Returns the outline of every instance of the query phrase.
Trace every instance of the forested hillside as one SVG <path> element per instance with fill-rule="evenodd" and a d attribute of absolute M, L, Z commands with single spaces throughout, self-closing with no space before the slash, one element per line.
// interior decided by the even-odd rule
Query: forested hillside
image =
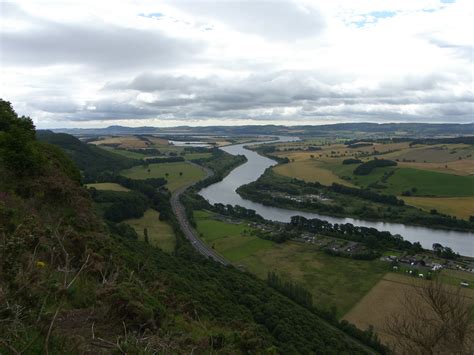
<path fill-rule="evenodd" d="M 135 165 L 136 161 L 113 153 L 89 144 L 85 144 L 75 137 L 71 135 L 63 133 L 54 133 L 50 131 L 43 130 L 37 132 L 36 136 L 38 140 L 60 147 L 74 161 L 78 168 L 82 171 L 85 181 L 92 180 L 105 171 L 110 171 L 117 172 Z"/>
<path fill-rule="evenodd" d="M 17 116 L 8 102 L 0 100 L 0 353 L 190 353 L 194 352 L 251 353 L 364 353 L 368 350 L 303 307 L 295 303 L 255 277 L 231 267 L 223 267 L 198 255 L 177 230 L 177 245 L 174 254 L 170 255 L 137 240 L 110 222 L 106 223 L 94 212 L 90 195 L 80 184 L 78 170 L 65 154 L 54 146 L 37 141 L 34 125 L 29 118 Z M 81 142 L 71 141 L 74 151 L 82 153 L 89 164 L 100 164 L 96 150 L 85 150 Z M 169 202 L 165 199 L 156 198 L 153 203 L 165 205 Z M 176 226 L 172 215 L 167 214 L 168 222 Z M 152 197 L 154 191 L 142 186 Z M 64 142 L 71 138 L 63 136 Z"/>

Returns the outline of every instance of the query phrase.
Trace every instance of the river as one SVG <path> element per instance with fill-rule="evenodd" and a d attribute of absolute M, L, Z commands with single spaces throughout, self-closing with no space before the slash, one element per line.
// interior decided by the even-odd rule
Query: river
<path fill-rule="evenodd" d="M 350 218 L 343 218 L 327 216 L 314 213 L 267 206 L 244 199 L 235 192 L 237 188 L 258 179 L 268 167 L 275 165 L 275 161 L 244 148 L 248 143 L 221 147 L 224 151 L 233 155 L 245 155 L 248 161 L 235 169 L 221 181 L 203 189 L 198 193 L 212 204 L 217 203 L 237 205 L 254 210 L 265 219 L 283 222 L 289 222 L 292 216 L 299 215 L 309 218 L 318 218 L 333 223 L 351 223 L 357 226 L 373 227 L 381 231 L 388 231 L 393 234 L 399 234 L 405 239 L 412 242 L 419 241 L 424 248 L 431 250 L 433 243 L 440 243 L 451 248 L 462 255 L 474 257 L 474 233 L 445 230 L 394 223 L 372 221 Z M 281 137 L 281 141 L 287 141 L 290 139 Z"/>

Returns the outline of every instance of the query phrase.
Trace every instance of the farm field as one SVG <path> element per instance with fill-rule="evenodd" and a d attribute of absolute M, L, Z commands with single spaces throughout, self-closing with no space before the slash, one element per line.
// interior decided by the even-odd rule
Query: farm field
<path fill-rule="evenodd" d="M 364 188 L 375 185 L 378 192 L 386 194 L 401 195 L 407 191 L 411 192 L 413 196 L 428 197 L 474 197 L 474 161 L 472 157 L 474 147 L 464 144 L 453 144 L 421 146 L 417 145 L 410 147 L 409 142 L 397 143 L 375 143 L 369 146 L 352 148 L 340 143 L 321 145 L 319 151 L 306 151 L 305 149 L 312 146 L 311 140 L 292 144 L 284 143 L 276 146 L 280 149 L 276 154 L 281 157 L 287 157 L 291 162 L 276 166 L 272 169 L 278 174 L 311 182 L 317 181 L 325 185 L 337 183 Z M 397 167 L 376 168 L 368 175 L 354 175 L 353 171 L 358 164 L 342 165 L 343 159 L 358 157 L 361 161 L 367 161 L 374 158 L 395 160 L 399 163 Z M 449 206 L 439 210 L 451 211 Z M 418 207 L 427 208 L 421 201 Z M 458 211 L 454 211 L 457 216 L 462 216 Z M 432 200 L 434 204 L 432 208 L 436 208 L 436 201 Z M 298 148 L 302 150 L 284 150 Z M 385 173 L 392 176 L 384 177 Z"/>
<path fill-rule="evenodd" d="M 400 274 L 388 273 L 375 285 L 372 290 L 359 301 L 343 318 L 354 324 L 361 329 L 367 329 L 371 324 L 383 342 L 391 342 L 390 336 L 384 331 L 384 327 L 387 317 L 393 314 L 398 314 L 403 311 L 404 307 L 402 301 L 407 293 L 413 293 L 413 287 L 419 282 L 431 282 L 429 281 L 424 281 Z M 474 290 L 465 289 L 463 293 L 474 301 Z"/>
<path fill-rule="evenodd" d="M 276 166 L 272 169 L 277 173 L 284 176 L 297 178 L 309 182 L 318 182 L 324 185 L 330 185 L 333 183 L 337 183 L 346 185 L 353 186 L 353 185 L 346 181 L 342 179 L 330 170 L 320 167 L 320 163 L 316 161 L 310 160 L 306 160 L 302 161 L 297 161 L 286 164 Z"/>
<path fill-rule="evenodd" d="M 186 153 L 183 157 L 187 160 L 191 160 L 202 159 L 208 158 L 213 154 L 209 153 Z"/>
<path fill-rule="evenodd" d="M 470 159 L 473 163 L 472 156 L 474 152 L 474 147 L 463 144 L 450 144 L 448 145 L 440 145 L 420 146 L 416 145 L 411 148 L 401 152 L 393 156 L 401 161 L 406 160 L 413 160 L 419 163 L 442 163 L 466 159 Z"/>
<path fill-rule="evenodd" d="M 468 288 L 472 290 L 473 290 L 473 298 L 474 296 L 474 273 L 470 273 L 463 271 L 457 270 L 445 269 L 440 273 L 442 282 L 444 282 L 455 286 L 459 286 L 460 282 L 464 281 L 469 283 L 469 284 Z"/>
<path fill-rule="evenodd" d="M 244 225 L 236 225 L 214 220 L 208 212 L 197 211 L 194 216 L 197 224 L 197 229 L 206 243 L 212 246 L 225 257 L 232 261 L 234 265 L 243 267 L 260 278 L 265 280 L 269 271 L 275 271 L 284 278 L 304 285 L 312 294 L 315 302 L 329 308 L 333 306 L 337 307 L 338 316 L 342 316 L 364 296 L 379 280 L 387 272 L 387 265 L 377 260 L 373 261 L 355 260 L 330 256 L 318 250 L 315 246 L 294 242 L 289 242 L 278 244 L 249 235 L 248 227 Z"/>
<path fill-rule="evenodd" d="M 141 139 L 136 136 L 121 136 L 119 137 L 107 137 L 104 139 L 96 140 L 98 141 L 89 142 L 89 144 L 100 145 L 115 145 L 121 148 L 147 148 L 150 144 L 145 140 Z"/>
<path fill-rule="evenodd" d="M 111 147 L 102 145 L 98 145 L 100 148 L 119 155 L 129 158 L 134 159 L 139 159 L 137 160 L 143 159 L 147 156 L 144 154 L 139 153 L 122 149 L 118 149 Z"/>
<path fill-rule="evenodd" d="M 417 189 L 416 195 L 453 197 L 474 196 L 474 176 L 461 176 L 422 170 L 409 168 L 398 168 L 392 176 L 387 181 L 388 188 L 384 190 L 388 193 L 399 194 L 414 187 Z"/>
<path fill-rule="evenodd" d="M 146 167 L 142 165 L 121 171 L 122 175 L 129 178 L 141 180 L 149 178 L 165 178 L 168 182 L 166 186 L 170 191 L 174 191 L 179 188 L 186 185 L 197 181 L 203 178 L 205 174 L 204 170 L 195 165 L 184 162 L 176 162 L 172 163 L 161 163 L 151 164 Z"/>
<path fill-rule="evenodd" d="M 129 189 L 119 184 L 115 183 L 93 183 L 89 184 L 86 184 L 86 187 L 90 188 L 94 188 L 98 190 L 120 191 L 126 192 L 130 191 Z"/>
<path fill-rule="evenodd" d="M 124 221 L 133 227 L 139 236 L 139 240 L 144 240 L 144 228 L 148 228 L 148 233 L 149 243 L 154 246 L 161 248 L 165 252 L 171 253 L 174 249 L 176 241 L 173 229 L 168 223 L 159 220 L 159 212 L 149 208 L 145 213 L 143 217 L 136 219 L 131 219 Z"/>
<path fill-rule="evenodd" d="M 474 160 L 456 160 L 454 161 L 438 163 L 428 163 L 406 162 L 399 162 L 398 165 L 405 168 L 412 168 L 443 173 L 465 176 L 474 174 Z"/>
<path fill-rule="evenodd" d="M 210 245 L 227 259 L 233 262 L 237 262 L 243 258 L 247 257 L 260 250 L 272 247 L 273 243 L 269 241 L 250 235 L 252 229 L 244 224 L 234 224 L 213 219 L 211 213 L 204 211 L 194 211 L 194 217 L 198 225 L 197 229 L 203 241 Z"/>
<path fill-rule="evenodd" d="M 474 215 L 474 197 L 412 197 L 404 196 L 402 198 L 406 204 L 417 207 L 424 210 L 429 211 L 435 208 L 438 212 L 455 216 L 459 218 L 468 219 L 469 217 Z"/>

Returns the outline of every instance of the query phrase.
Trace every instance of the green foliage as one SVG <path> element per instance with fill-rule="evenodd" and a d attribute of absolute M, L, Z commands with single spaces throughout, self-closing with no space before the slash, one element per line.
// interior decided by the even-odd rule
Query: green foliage
<path fill-rule="evenodd" d="M 350 159 L 346 159 L 342 161 L 342 164 L 344 165 L 355 164 L 359 164 L 363 162 L 359 159 L 349 158 Z"/>
<path fill-rule="evenodd" d="M 369 175 L 374 169 L 378 168 L 396 166 L 397 162 L 389 160 L 383 159 L 374 159 L 367 162 L 361 164 L 357 167 L 355 168 L 353 173 L 356 175 Z"/>
<path fill-rule="evenodd" d="M 132 218 L 137 218 L 142 217 L 147 208 L 149 207 L 147 198 L 143 195 L 135 191 L 125 192 L 90 189 L 91 195 L 95 202 L 104 206 L 104 212 L 103 216 L 107 219 L 114 222 L 120 222 Z"/>
<path fill-rule="evenodd" d="M 17 176 L 21 177 L 29 175 L 33 175 L 37 174 L 41 167 L 43 161 L 34 140 L 35 136 L 35 128 L 31 119 L 25 116 L 19 117 L 13 109 L 9 102 L 0 99 L 0 158 L 7 169 Z"/>
<path fill-rule="evenodd" d="M 63 133 L 55 133 L 51 131 L 40 131 L 36 132 L 38 140 L 60 147 L 74 162 L 78 168 L 82 171 L 84 183 L 95 182 L 103 175 L 111 172 L 116 173 L 123 169 L 129 168 L 140 163 L 139 161 L 121 156 L 89 144 L 84 143 L 75 137 L 71 135 Z"/>

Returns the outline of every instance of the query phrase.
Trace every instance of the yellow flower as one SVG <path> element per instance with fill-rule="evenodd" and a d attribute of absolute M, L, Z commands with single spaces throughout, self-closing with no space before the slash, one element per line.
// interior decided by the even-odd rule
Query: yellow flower
<path fill-rule="evenodd" d="M 46 265 L 46 263 L 42 261 L 37 261 L 36 264 L 37 267 L 40 268 L 44 268 Z"/>

